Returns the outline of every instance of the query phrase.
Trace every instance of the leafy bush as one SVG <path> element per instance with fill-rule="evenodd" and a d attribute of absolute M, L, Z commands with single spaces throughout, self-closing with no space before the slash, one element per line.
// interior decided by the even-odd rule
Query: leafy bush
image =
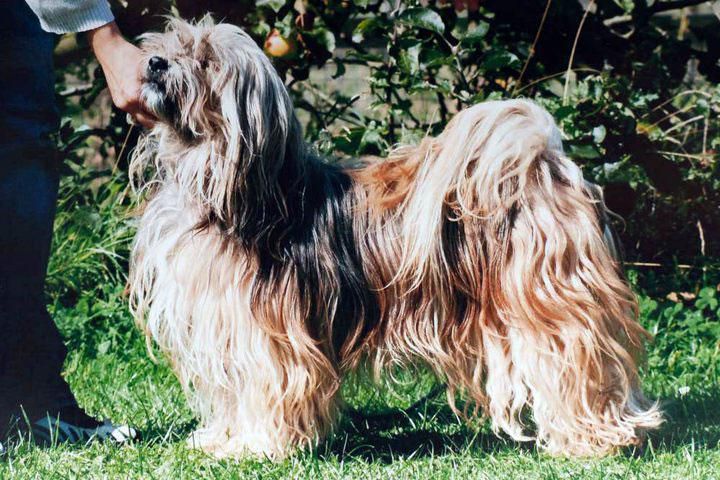
<path fill-rule="evenodd" d="M 686 303 L 667 300 L 661 301 L 645 296 L 640 297 L 641 314 L 646 326 L 655 337 L 655 341 L 650 351 L 647 368 L 648 376 L 646 380 L 657 394 L 663 397 L 671 397 L 678 394 L 685 395 L 691 390 L 702 391 L 717 385 L 720 375 L 720 329 L 718 301 L 718 292 L 714 286 L 708 286 L 701 289 L 694 299 Z M 668 377 L 674 381 L 668 384 Z M 674 388 L 674 392 L 666 387 Z"/>
<path fill-rule="evenodd" d="M 705 3 L 700 1 L 567 0 L 528 2 L 516 0 L 454 1 L 403 1 L 373 0 L 330 2 L 323 0 L 133 0 L 111 2 L 122 30 L 131 38 L 147 30 L 161 29 L 167 12 L 195 20 L 211 11 L 215 17 L 243 26 L 274 60 L 298 106 L 308 139 L 329 156 L 381 155 L 398 142 L 415 142 L 425 134 L 437 134 L 457 110 L 481 101 L 521 96 L 533 98 L 548 108 L 563 128 L 568 154 L 582 165 L 587 176 L 605 187 L 607 203 L 626 220 L 619 226 L 629 260 L 717 268 L 720 249 L 716 234 L 720 229 L 720 178 L 718 168 L 720 93 L 720 29 L 713 14 L 689 16 L 682 6 Z M 123 179 L 107 182 L 109 169 L 123 172 L 138 132 L 128 130 L 123 113 L 109 109 L 103 78 L 80 36 L 62 41 L 56 58 L 63 72 L 58 85 L 67 119 L 59 138 L 76 173 L 65 181 L 69 189 L 81 168 L 98 177 L 91 192 L 75 190 L 61 212 L 60 229 L 66 215 L 85 215 L 84 245 L 57 244 L 56 248 L 75 248 L 51 265 L 51 286 L 77 290 L 80 284 L 61 286 L 60 274 L 85 262 L 90 249 L 104 248 L 111 253 L 93 276 L 77 282 L 99 281 L 104 273 L 111 275 L 130 235 L 125 219 L 108 226 L 92 222 L 115 202 L 126 203 Z M 104 228 L 115 232 L 98 247 L 95 236 Z"/>

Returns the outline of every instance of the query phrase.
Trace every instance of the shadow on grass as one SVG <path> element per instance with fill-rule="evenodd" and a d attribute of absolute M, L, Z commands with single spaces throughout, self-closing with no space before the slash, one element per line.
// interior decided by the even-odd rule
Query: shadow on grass
<path fill-rule="evenodd" d="M 666 399 L 660 403 L 665 414 L 666 422 L 659 430 L 650 434 L 649 439 L 653 445 L 662 449 L 673 450 L 688 445 L 696 447 L 715 448 L 720 447 L 720 386 L 716 386 L 709 391 L 696 394 L 690 393 L 684 396 L 672 399 Z"/>
<path fill-rule="evenodd" d="M 437 455 L 452 452 L 459 452 L 467 450 L 489 452 L 497 451 L 504 448 L 524 449 L 531 450 L 533 444 L 521 444 L 508 441 L 493 434 L 487 426 L 477 421 L 468 424 L 455 415 L 445 401 L 444 389 L 437 388 L 406 410 L 392 410 L 377 414 L 366 415 L 361 411 L 349 410 L 344 413 L 343 419 L 336 434 L 324 447 L 325 453 L 346 457 L 360 457 L 368 461 L 390 463 L 400 457 L 405 458 Z"/>
<path fill-rule="evenodd" d="M 490 453 L 502 451 L 535 451 L 533 442 L 521 443 L 496 436 L 490 431 L 488 422 L 474 421 L 470 424 L 465 423 L 454 414 L 446 403 L 442 389 L 434 389 L 430 394 L 404 410 L 389 410 L 371 414 L 361 410 L 347 409 L 334 436 L 317 449 L 320 456 L 356 457 L 372 462 L 390 463 L 400 458 L 414 458 L 464 452 Z M 672 452 L 690 446 L 697 448 L 720 448 L 720 386 L 707 392 L 687 395 L 661 402 L 667 421 L 660 430 L 649 433 L 650 449 L 627 449 L 624 454 L 634 456 L 650 451 Z M 185 418 L 169 426 L 166 418 L 158 422 L 151 421 L 142 432 L 146 441 L 182 441 L 197 427 L 195 420 Z"/>
<path fill-rule="evenodd" d="M 510 449 L 514 450 L 534 451 L 534 443 L 519 443 L 494 435 L 486 424 L 470 426 L 457 418 L 443 401 L 434 396 L 423 399 L 407 410 L 395 410 L 370 416 L 363 416 L 362 412 L 354 411 L 346 412 L 337 434 L 323 447 L 326 453 L 346 457 L 360 457 L 368 461 L 378 461 L 389 463 L 399 458 L 430 456 L 451 452 L 469 451 L 487 453 Z M 690 445 L 696 448 L 720 448 L 720 387 L 709 392 L 695 395 L 690 394 L 661 403 L 667 421 L 660 429 L 649 434 L 648 439 L 654 451 L 674 451 Z M 635 456 L 649 450 L 629 448 L 624 451 L 624 455 Z"/>

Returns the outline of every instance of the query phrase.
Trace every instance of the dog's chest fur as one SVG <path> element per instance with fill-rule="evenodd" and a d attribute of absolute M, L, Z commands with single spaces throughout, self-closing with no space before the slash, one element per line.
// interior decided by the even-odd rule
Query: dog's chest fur
<path fill-rule="evenodd" d="M 157 311 L 166 308 L 177 319 L 184 298 L 194 303 L 226 299 L 229 306 L 221 309 L 228 322 L 250 321 L 265 329 L 285 331 L 295 323 L 295 328 L 306 330 L 323 352 L 338 364 L 360 354 L 354 346 L 367 340 L 379 322 L 378 289 L 382 281 L 373 260 L 367 257 L 378 237 L 378 233 L 369 231 L 365 204 L 359 200 L 366 196 L 365 187 L 354 182 L 345 171 L 326 164 L 318 163 L 306 171 L 305 186 L 296 204 L 288 206 L 291 212 L 287 225 L 278 228 L 283 234 L 247 245 L 237 234 L 209 221 L 208 209 L 168 178 L 145 208 L 136 239 L 136 264 L 153 274 L 155 283 L 168 293 L 165 297 L 175 305 L 163 307 L 155 296 L 152 308 Z M 188 328 L 192 328 L 193 308 L 186 312 Z M 250 315 L 249 320 L 237 318 Z"/>

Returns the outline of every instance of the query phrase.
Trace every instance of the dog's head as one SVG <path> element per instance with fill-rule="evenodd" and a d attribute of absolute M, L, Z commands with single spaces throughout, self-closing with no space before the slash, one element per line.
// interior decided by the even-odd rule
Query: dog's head
<path fill-rule="evenodd" d="M 277 179 L 288 158 L 298 157 L 302 142 L 302 137 L 287 90 L 270 61 L 249 35 L 235 25 L 216 23 L 208 16 L 194 24 L 171 18 L 165 33 L 148 33 L 141 39 L 146 61 L 141 97 L 147 108 L 160 119 L 157 131 L 176 150 L 194 152 L 195 158 L 186 168 L 189 185 L 195 179 L 201 187 L 200 195 L 204 203 L 211 205 L 215 215 L 231 226 L 244 222 L 236 213 L 239 196 L 251 197 L 253 202 L 262 202 L 266 195 L 276 196 Z"/>
<path fill-rule="evenodd" d="M 172 127 L 186 139 L 191 140 L 213 135 L 223 125 L 243 122 L 237 116 L 248 119 L 250 128 L 263 128 L 262 123 L 270 123 L 273 115 L 280 115 L 279 122 L 285 121 L 292 112 L 292 107 L 282 82 L 267 57 L 251 38 L 238 27 L 230 24 L 215 24 L 209 15 L 194 25 L 178 19 L 170 19 L 165 33 L 149 33 L 142 37 L 142 48 L 146 56 L 146 62 L 141 95 L 146 107 L 163 122 Z"/>

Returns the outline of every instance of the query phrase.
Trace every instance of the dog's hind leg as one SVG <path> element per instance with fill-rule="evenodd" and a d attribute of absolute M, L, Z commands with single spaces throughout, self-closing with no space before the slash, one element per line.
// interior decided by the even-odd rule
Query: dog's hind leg
<path fill-rule="evenodd" d="M 657 427 L 662 421 L 657 406 L 646 400 L 641 391 L 637 368 L 647 334 L 637 322 L 636 301 L 615 257 L 614 247 L 608 244 L 601 218 L 605 207 L 591 192 L 578 167 L 565 157 L 559 144 L 559 133 L 548 114 L 531 103 L 508 114 L 516 117 L 517 137 L 509 144 L 509 138 L 495 139 L 491 131 L 487 142 L 497 159 L 506 159 L 508 163 L 496 165 L 497 170 L 477 173 L 495 177 L 486 220 L 483 227 L 493 312 L 503 331 L 503 336 L 484 336 L 490 414 L 496 426 L 515 436 L 523 436 L 522 413 L 529 410 L 536 428 L 535 436 L 539 445 L 552 453 L 574 455 L 594 455 L 608 453 L 622 446 L 636 444 L 641 440 L 644 430 Z"/>
<path fill-rule="evenodd" d="M 479 241 L 473 263 L 482 267 L 477 298 L 482 299 L 483 316 L 469 326 L 481 339 L 484 373 L 472 377 L 485 385 L 485 395 L 476 390 L 475 401 L 486 407 L 495 427 L 518 439 L 535 438 L 539 446 L 555 454 L 596 455 L 639 442 L 645 429 L 655 428 L 663 421 L 657 407 L 642 396 L 637 366 L 647 334 L 637 322 L 636 300 L 605 237 L 601 218 L 605 206 L 592 193 L 579 168 L 563 154 L 559 131 L 548 113 L 528 100 L 482 103 L 458 114 L 440 138 L 440 149 L 418 174 L 425 193 L 433 188 L 446 194 L 453 217 L 461 221 Z M 406 212 L 407 264 L 422 272 L 433 266 L 426 259 L 443 246 L 438 226 L 431 222 L 417 223 L 419 218 L 438 218 L 438 207 L 419 198 Z M 416 267 L 424 261 L 431 266 L 422 270 Z"/>

